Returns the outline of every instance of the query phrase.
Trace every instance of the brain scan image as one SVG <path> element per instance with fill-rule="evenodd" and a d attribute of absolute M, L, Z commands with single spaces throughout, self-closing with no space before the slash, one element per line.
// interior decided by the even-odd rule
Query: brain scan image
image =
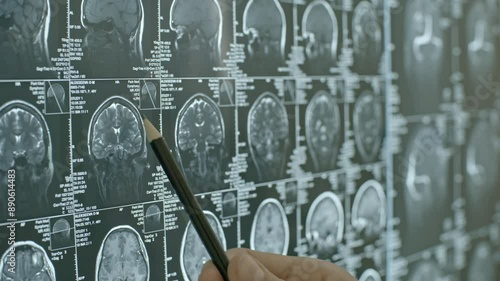
<path fill-rule="evenodd" d="M 326 70 L 328 73 L 329 68 L 333 66 L 337 56 L 337 51 L 339 44 L 339 28 L 337 18 L 333 11 L 333 10 L 329 3 L 323 0 L 315 0 L 307 6 L 302 19 L 302 29 L 303 37 L 306 41 L 306 45 L 305 52 L 307 60 L 311 63 L 311 70 Z"/>
<path fill-rule="evenodd" d="M 160 95 L 159 94 L 156 87 L 154 83 L 147 81 L 149 82 L 145 82 L 141 89 L 141 107 L 144 108 L 157 108 L 156 99 L 157 101 L 157 95 Z"/>
<path fill-rule="evenodd" d="M 49 257 L 44 249 L 39 245 L 32 241 L 17 241 L 4 253 L 1 259 L 0 264 L 1 273 L 0 274 L 0 281 L 26 280 L 49 281 L 56 281 L 55 269 Z M 11 266 L 9 264 L 9 253 L 13 251 L 15 254 L 15 272 L 10 271 Z"/>
<path fill-rule="evenodd" d="M 316 254 L 318 258 L 325 259 L 331 258 L 335 252 L 335 250 L 343 238 L 344 224 L 344 213 L 342 205 L 339 198 L 332 192 L 324 192 L 314 200 L 307 214 L 305 227 L 306 237 L 309 243 L 311 253 Z"/>
<path fill-rule="evenodd" d="M 407 94 L 411 96 L 412 106 L 418 112 L 427 112 L 429 106 L 438 104 L 441 93 L 441 78 L 443 71 L 444 48 L 443 43 L 443 32 L 439 24 L 441 17 L 440 10 L 438 2 L 431 0 L 409 0 L 407 4 L 405 11 L 403 54 L 404 72 L 405 82 L 407 86 Z"/>
<path fill-rule="evenodd" d="M 202 68 L 206 65 L 215 66 L 221 57 L 221 52 L 222 28 L 223 24 L 222 13 L 218 1 L 214 0 L 174 0 L 170 8 L 170 28 L 176 32 L 175 49 L 178 54 L 182 59 L 183 66 L 191 69 Z"/>
<path fill-rule="evenodd" d="M 378 236 L 384 231 L 386 222 L 385 203 L 386 199 L 382 185 L 378 182 L 374 180 L 369 180 L 363 184 L 362 184 L 354 199 L 352 211 L 352 224 L 355 230 L 367 238 L 373 238 Z"/>
<path fill-rule="evenodd" d="M 492 20 L 488 16 L 488 9 L 484 1 L 473 1 L 472 7 L 468 11 L 465 31 L 465 35 L 467 44 L 466 49 L 467 65 L 466 76 L 470 84 L 467 90 L 469 95 L 480 95 L 489 90 L 483 84 L 480 79 L 485 79 L 482 81 L 489 81 L 491 75 L 494 75 L 496 66 L 496 50 L 495 43 L 496 37 L 494 33 Z"/>
<path fill-rule="evenodd" d="M 235 192 L 227 192 L 223 195 L 222 202 L 222 217 L 228 217 L 237 216 L 238 214 L 238 200 Z"/>
<path fill-rule="evenodd" d="M 55 84 L 51 84 L 47 91 L 46 95 L 47 99 L 46 104 L 46 108 L 47 112 L 58 113 L 63 113 L 68 111 L 67 101 L 66 96 L 66 92 L 64 88 L 60 84 L 56 83 Z"/>
<path fill-rule="evenodd" d="M 377 14 L 377 6 L 368 1 L 362 1 L 354 8 L 352 23 L 353 33 L 354 65 L 358 72 L 365 74 L 378 72 L 379 63 L 383 50 L 383 45 L 382 26 Z"/>
<path fill-rule="evenodd" d="M 268 198 L 262 202 L 256 211 L 252 226 L 250 240 L 250 248 L 254 250 L 284 255 L 288 252 L 289 234 L 289 227 L 287 218 L 284 209 L 278 200 L 272 198 Z"/>
<path fill-rule="evenodd" d="M 382 281 L 382 279 L 378 273 L 378 272 L 373 269 L 367 269 L 367 270 L 363 272 L 363 273 L 359 279 L 359 281 Z"/>
<path fill-rule="evenodd" d="M 0 2 L 0 52 L 3 56 L 0 56 L 0 78 L 20 78 L 37 77 L 36 67 L 51 67 L 48 48 L 48 37 L 51 14 L 49 0 L 38 0 L 12 1 L 4 0 Z"/>
<path fill-rule="evenodd" d="M 109 231 L 105 237 L 100 247 L 96 261 L 95 281 L 121 280 L 142 281 L 148 281 L 150 277 L 150 268 L 149 259 L 145 245 L 138 232 L 129 226 L 124 225 L 113 228 Z"/>
<path fill-rule="evenodd" d="M 306 128 L 306 137 L 307 143 L 314 165 L 315 171 L 324 170 L 331 170 L 335 168 L 336 158 L 338 150 L 340 146 L 340 138 L 341 122 L 339 108 L 333 96 L 325 91 L 321 90 L 314 95 L 307 107 L 305 116 Z"/>
<path fill-rule="evenodd" d="M 90 76 L 97 77 L 115 77 L 118 70 L 123 76 L 132 73 L 132 67 L 145 66 L 142 47 L 142 40 L 144 25 L 144 14 L 142 0 L 83 0 L 81 6 L 81 21 L 86 33 L 83 43 L 83 50 L 91 68 Z"/>
<path fill-rule="evenodd" d="M 222 161 L 224 146 L 225 130 L 221 112 L 216 104 L 206 94 L 196 94 L 188 100 L 179 112 L 176 122 L 175 135 L 175 142 L 178 154 L 183 168 L 187 178 L 195 193 L 212 191 L 220 189 L 223 185 L 222 180 Z"/>
<path fill-rule="evenodd" d="M 189 222 L 184 233 L 183 240 L 182 240 L 180 257 L 182 274 L 185 280 L 193 281 L 197 280 L 204 264 L 211 259 L 196 231 L 191 222 Z M 220 223 L 214 214 L 208 211 L 204 211 L 205 214 L 211 226 L 219 240 L 224 250 L 226 250 L 226 242 L 224 233 Z"/>
<path fill-rule="evenodd" d="M 485 209 L 492 209 L 493 203 L 486 203 L 491 201 L 491 196 L 496 192 L 499 167 L 498 158 L 494 156 L 497 149 L 495 143 L 496 136 L 494 131 L 494 127 L 490 125 L 485 121 L 478 121 L 474 126 L 471 132 L 469 141 L 466 147 L 466 162 L 465 166 L 466 190 L 465 192 L 467 197 L 466 204 L 468 208 L 474 215 L 474 219 L 479 219 L 485 216 Z"/>
<path fill-rule="evenodd" d="M 286 153 L 288 149 L 289 141 L 289 126 L 286 109 L 279 99 L 274 95 L 269 92 L 265 92 L 257 99 L 250 109 L 247 121 L 248 123 L 248 137 L 250 153 L 257 170 L 259 181 L 270 181 L 282 177 L 285 169 L 286 159 Z"/>
<path fill-rule="evenodd" d="M 145 229 L 146 232 L 154 231 L 158 230 L 163 229 L 162 212 L 158 206 L 156 204 L 152 204 L 146 209 L 144 221 Z"/>
<path fill-rule="evenodd" d="M 107 206 L 141 201 L 143 195 L 141 181 L 144 170 L 147 166 L 147 155 L 145 130 L 142 119 L 138 110 L 133 104 L 124 98 L 117 96 L 113 96 L 102 103 L 93 114 L 90 125 L 87 144 L 91 161 L 93 163 L 98 185 L 99 194 L 103 203 Z"/>
<path fill-rule="evenodd" d="M 47 195 L 49 186 L 52 181 L 54 173 L 54 167 L 52 151 L 52 144 L 50 132 L 47 124 L 41 112 L 33 106 L 21 100 L 15 100 L 6 103 L 0 107 L 0 197 L 2 206 L 7 206 L 7 183 L 9 170 L 15 170 L 16 201 L 16 216 L 23 217 L 36 214 L 40 215 L 47 212 L 49 207 Z"/>
<path fill-rule="evenodd" d="M 440 269 L 435 261 L 422 261 L 411 271 L 407 280 L 410 281 L 442 281 L 449 280 L 444 278 L 442 270 Z"/>
<path fill-rule="evenodd" d="M 383 107 L 382 102 L 377 100 L 371 91 L 364 91 L 360 96 L 354 106 L 353 121 L 353 127 L 356 146 L 362 158 L 365 162 L 370 162 L 376 159 L 380 149 L 384 133 L 383 128 L 384 124 Z"/>
<path fill-rule="evenodd" d="M 248 59 L 254 63 L 253 66 L 260 66 L 266 68 L 275 68 L 279 66 L 285 58 L 286 28 L 286 20 L 284 11 L 278 0 L 250 0 L 246 5 L 243 16 L 243 31 L 248 40 L 246 48 L 249 57 Z M 253 71 L 258 74 L 261 69 L 253 69 Z"/>
<path fill-rule="evenodd" d="M 496 266 L 494 254 L 492 248 L 488 242 L 481 242 L 474 248 L 472 256 L 470 261 L 468 265 L 467 278 L 468 281 L 481 280 L 487 281 L 491 281 L 498 280 L 496 277 Z"/>
<path fill-rule="evenodd" d="M 59 218 L 52 226 L 51 239 L 51 249 L 54 250 L 73 245 L 73 239 L 71 231 L 71 226 L 67 220 L 63 218 Z"/>

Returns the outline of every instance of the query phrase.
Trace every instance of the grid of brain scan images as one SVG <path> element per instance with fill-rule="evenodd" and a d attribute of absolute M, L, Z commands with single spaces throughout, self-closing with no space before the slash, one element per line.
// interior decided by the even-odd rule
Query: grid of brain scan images
<path fill-rule="evenodd" d="M 209 256 L 147 140 L 142 116 L 146 116 L 164 137 L 224 250 L 240 247 L 276 254 L 317 258 L 340 265 L 361 281 L 500 281 L 500 0 L 0 0 L 0 280 L 130 280 L 135 281 L 196 280 Z"/>

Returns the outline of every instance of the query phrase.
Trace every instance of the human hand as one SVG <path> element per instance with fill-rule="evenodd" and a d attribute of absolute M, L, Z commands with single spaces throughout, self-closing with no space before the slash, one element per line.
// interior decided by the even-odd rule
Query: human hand
<path fill-rule="evenodd" d="M 355 281 L 356 279 L 343 269 L 335 264 L 325 261 L 316 259 L 301 257 L 285 256 L 268 253 L 260 252 L 242 248 L 228 250 L 227 254 L 229 261 L 228 274 L 230 281 L 314 281 Z M 212 262 L 208 262 L 204 265 L 198 281 L 223 281 L 222 277 Z"/>

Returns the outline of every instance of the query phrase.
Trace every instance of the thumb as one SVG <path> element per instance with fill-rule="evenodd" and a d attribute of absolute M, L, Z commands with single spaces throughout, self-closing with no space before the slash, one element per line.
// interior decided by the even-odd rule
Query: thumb
<path fill-rule="evenodd" d="M 228 274 L 230 281 L 284 281 L 273 274 L 259 261 L 256 258 L 245 252 L 239 252 L 238 254 L 233 256 L 230 261 L 228 269 Z"/>

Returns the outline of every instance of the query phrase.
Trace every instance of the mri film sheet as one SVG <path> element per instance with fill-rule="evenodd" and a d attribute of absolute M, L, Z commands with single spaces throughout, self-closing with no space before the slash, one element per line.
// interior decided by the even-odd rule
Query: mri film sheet
<path fill-rule="evenodd" d="M 0 83 L 0 90 L 3 94 L 0 98 L 0 185 L 0 205 L 7 206 L 7 190 L 9 169 L 15 173 L 17 218 L 24 219 L 71 212 L 73 207 L 72 203 L 73 195 L 68 177 L 70 173 L 69 152 L 68 126 L 69 114 L 50 115 L 45 113 L 43 101 L 37 104 L 36 99 L 44 96 L 47 85 L 43 82 L 26 82 L 24 83 Z M 0 222 L 5 222 L 7 218 L 7 207 L 0 209 Z"/>

